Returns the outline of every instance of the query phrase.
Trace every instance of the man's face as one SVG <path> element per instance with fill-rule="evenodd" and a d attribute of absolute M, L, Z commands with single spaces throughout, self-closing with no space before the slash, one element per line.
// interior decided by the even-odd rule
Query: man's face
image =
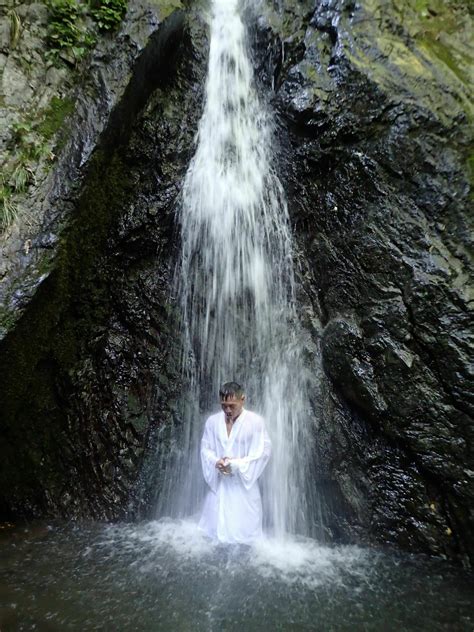
<path fill-rule="evenodd" d="M 233 395 L 221 400 L 221 407 L 225 415 L 226 421 L 234 421 L 240 414 L 242 410 L 244 403 L 245 399 L 245 395 L 238 399 L 235 395 Z"/>

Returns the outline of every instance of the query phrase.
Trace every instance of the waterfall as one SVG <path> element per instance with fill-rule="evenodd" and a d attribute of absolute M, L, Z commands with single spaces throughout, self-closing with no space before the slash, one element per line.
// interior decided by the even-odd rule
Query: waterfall
<path fill-rule="evenodd" d="M 212 4 L 209 63 L 204 110 L 199 126 L 196 151 L 185 178 L 179 218 L 181 229 L 181 255 L 176 274 L 176 288 L 182 317 L 183 391 L 180 420 L 161 454 L 166 466 L 162 483 L 157 515 L 181 517 L 198 512 L 204 491 L 199 456 L 199 443 L 206 414 L 218 408 L 218 389 L 221 382 L 234 380 L 246 386 L 247 406 L 264 416 L 273 447 L 273 455 L 264 480 L 264 509 L 266 526 L 277 535 L 306 531 L 305 477 L 312 442 L 311 417 L 298 341 L 299 326 L 296 311 L 292 243 L 285 195 L 276 173 L 272 153 L 272 123 L 269 111 L 260 100 L 256 90 L 239 0 L 214 0 Z"/>

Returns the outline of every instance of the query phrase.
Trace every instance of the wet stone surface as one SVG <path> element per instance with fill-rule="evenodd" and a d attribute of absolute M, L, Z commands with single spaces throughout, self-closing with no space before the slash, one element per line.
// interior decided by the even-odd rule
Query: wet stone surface
<path fill-rule="evenodd" d="M 174 415 L 173 397 L 179 387 L 173 299 L 170 290 L 176 243 L 174 216 L 182 178 L 188 163 L 199 116 L 206 55 L 206 32 L 200 19 L 185 19 L 178 11 L 156 26 L 142 51 L 131 60 L 133 71 L 125 84 L 127 64 L 120 71 L 109 56 L 94 61 L 96 65 L 83 96 L 79 96 L 71 143 L 71 161 L 59 165 L 50 210 L 33 244 L 35 252 L 50 250 L 50 259 L 42 275 L 35 259 L 8 280 L 13 291 L 4 293 L 7 306 L 19 320 L 1 343 L 0 383 L 3 437 L 0 474 L 0 510 L 3 515 L 47 515 L 111 517 L 136 514 L 148 501 L 145 494 L 156 487 L 158 472 L 142 471 L 146 455 L 154 452 L 158 427 Z M 76 158 L 86 162 L 78 180 Z M 139 477 L 154 479 L 142 485 Z M 108 110 L 115 98 L 117 107 Z"/>
<path fill-rule="evenodd" d="M 466 5 L 433 3 L 425 14 L 412 2 L 405 6 L 332 0 L 319 3 L 286 3 L 282 14 L 267 13 L 267 21 L 256 40 L 256 48 L 265 59 L 263 78 L 276 86 L 273 104 L 277 111 L 282 161 L 302 266 L 301 294 L 309 325 L 316 323 L 313 338 L 320 347 L 325 375 L 317 407 L 317 435 L 320 448 L 315 484 L 331 490 L 327 503 L 327 527 L 340 537 L 361 533 L 414 550 L 423 550 L 466 559 L 473 556 L 473 469 L 472 380 L 469 284 L 473 266 L 468 254 L 472 218 L 468 161 L 473 134 L 470 127 L 472 86 L 466 76 L 467 30 L 472 21 Z M 459 54 L 449 58 L 453 46 Z"/>

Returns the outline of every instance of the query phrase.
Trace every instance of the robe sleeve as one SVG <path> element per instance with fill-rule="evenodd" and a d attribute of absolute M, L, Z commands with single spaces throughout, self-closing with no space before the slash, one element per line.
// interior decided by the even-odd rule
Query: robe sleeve
<path fill-rule="evenodd" d="M 231 473 L 238 474 L 245 488 L 250 489 L 256 482 L 262 473 L 271 455 L 271 442 L 265 427 L 263 420 L 260 420 L 253 434 L 249 452 L 245 457 L 230 459 Z"/>
<path fill-rule="evenodd" d="M 213 492 L 217 492 L 218 480 L 218 471 L 215 465 L 219 458 L 215 451 L 215 431 L 209 418 L 206 422 L 201 444 L 201 459 L 204 478 L 209 487 Z"/>

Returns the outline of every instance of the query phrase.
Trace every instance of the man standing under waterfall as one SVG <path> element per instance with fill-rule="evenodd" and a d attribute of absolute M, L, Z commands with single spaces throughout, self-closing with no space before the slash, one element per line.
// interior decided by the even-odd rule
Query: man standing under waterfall
<path fill-rule="evenodd" d="M 271 444 L 262 417 L 244 408 L 245 394 L 243 387 L 236 382 L 229 382 L 222 385 L 219 394 L 222 411 L 209 417 L 206 422 L 201 444 L 201 458 L 204 477 L 209 489 L 205 499 L 199 526 L 208 536 L 221 542 L 249 544 L 262 537 L 262 504 L 258 480 L 270 458 Z"/>

